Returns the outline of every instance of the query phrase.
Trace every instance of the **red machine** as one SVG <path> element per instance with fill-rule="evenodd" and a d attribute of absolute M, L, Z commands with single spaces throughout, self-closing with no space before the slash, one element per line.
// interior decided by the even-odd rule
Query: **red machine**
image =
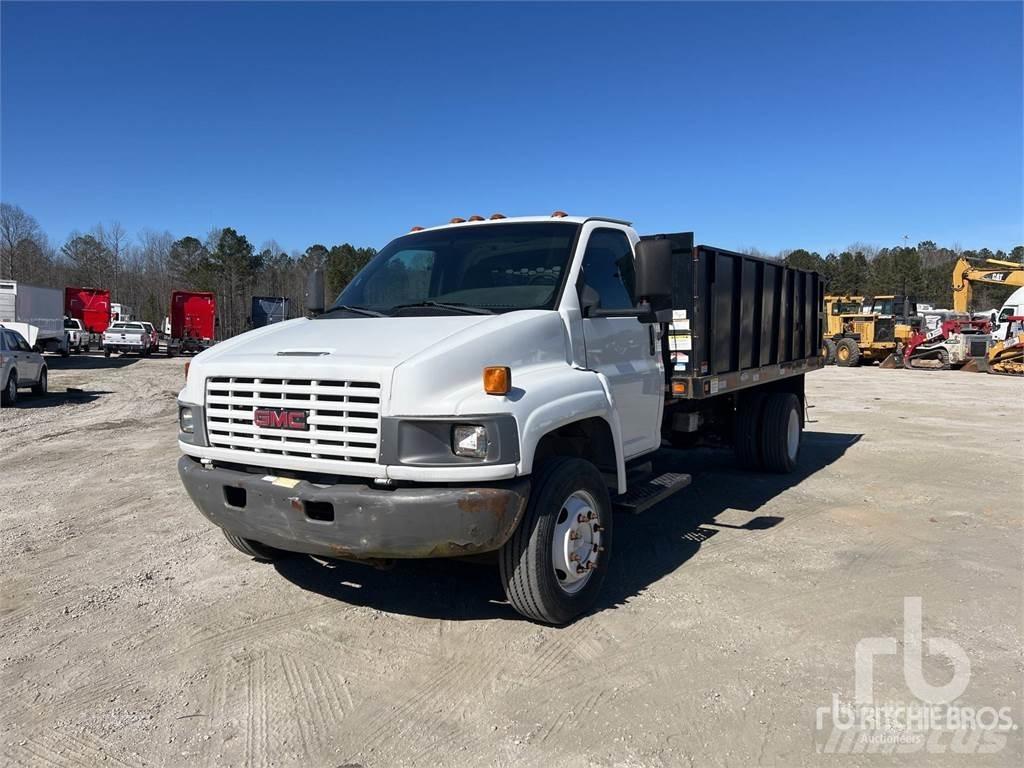
<path fill-rule="evenodd" d="M 217 307 L 215 294 L 211 292 L 173 291 L 171 296 L 170 313 L 170 325 L 171 335 L 167 347 L 168 356 L 189 352 L 194 354 L 202 351 L 214 343 Z"/>
<path fill-rule="evenodd" d="M 86 331 L 92 335 L 98 335 L 103 333 L 109 325 L 111 320 L 111 313 L 110 290 L 104 289 L 81 287 L 66 287 L 64 293 L 64 311 L 67 316 L 80 320 Z"/>
<path fill-rule="evenodd" d="M 959 367 L 986 357 L 993 340 L 991 333 L 991 323 L 987 320 L 974 320 L 967 317 L 953 317 L 942 321 L 938 327 L 926 333 L 919 332 L 910 337 L 904 347 L 898 351 L 905 368 L 934 368 L 947 369 L 953 367 Z"/>

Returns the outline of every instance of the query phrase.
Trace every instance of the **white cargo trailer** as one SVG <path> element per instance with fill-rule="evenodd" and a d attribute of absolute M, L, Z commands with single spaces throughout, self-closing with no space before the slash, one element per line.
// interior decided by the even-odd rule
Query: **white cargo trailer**
<path fill-rule="evenodd" d="M 18 331 L 36 351 L 58 352 L 66 357 L 70 351 L 69 337 L 64 327 L 64 299 L 62 290 L 29 285 L 12 281 L 0 281 L 0 324 Z"/>

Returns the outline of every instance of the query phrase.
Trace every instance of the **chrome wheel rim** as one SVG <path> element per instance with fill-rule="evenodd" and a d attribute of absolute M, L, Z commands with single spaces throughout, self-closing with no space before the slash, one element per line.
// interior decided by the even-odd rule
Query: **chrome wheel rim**
<path fill-rule="evenodd" d="M 567 594 L 575 594 L 586 586 L 598 564 L 602 549 L 601 542 L 604 528 L 599 513 L 599 507 L 594 497 L 587 491 L 577 490 L 564 501 L 559 510 L 552 539 L 551 561 L 558 587 Z"/>

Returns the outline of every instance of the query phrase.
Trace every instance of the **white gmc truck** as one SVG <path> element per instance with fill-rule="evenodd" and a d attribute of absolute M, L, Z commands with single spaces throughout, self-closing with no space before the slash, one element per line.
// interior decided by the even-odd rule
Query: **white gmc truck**
<path fill-rule="evenodd" d="M 537 622 L 564 624 L 595 604 L 612 553 L 613 510 L 641 512 L 690 482 L 684 472 L 654 473 L 652 460 L 666 445 L 733 444 L 739 462 L 750 469 L 785 472 L 796 467 L 803 423 L 803 374 L 821 366 L 823 284 L 818 274 L 694 243 L 692 232 L 639 237 L 627 221 L 556 213 L 548 217 L 454 219 L 449 225 L 412 231 L 386 245 L 324 312 L 322 275 L 311 275 L 307 316 L 251 331 L 201 353 L 191 362 L 179 400 L 179 474 L 192 500 L 238 550 L 264 561 L 288 551 L 377 563 L 394 559 L 494 554 L 510 605 Z"/>

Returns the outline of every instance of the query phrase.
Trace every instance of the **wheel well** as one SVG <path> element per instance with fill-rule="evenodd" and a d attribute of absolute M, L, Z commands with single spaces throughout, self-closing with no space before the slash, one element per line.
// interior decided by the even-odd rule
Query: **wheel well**
<path fill-rule="evenodd" d="M 614 440 L 610 426 L 605 420 L 599 417 L 593 417 L 563 425 L 543 436 L 538 443 L 533 460 L 534 467 L 544 460 L 556 456 L 570 456 L 584 459 L 591 462 L 602 471 L 616 473 L 616 457 Z"/>

